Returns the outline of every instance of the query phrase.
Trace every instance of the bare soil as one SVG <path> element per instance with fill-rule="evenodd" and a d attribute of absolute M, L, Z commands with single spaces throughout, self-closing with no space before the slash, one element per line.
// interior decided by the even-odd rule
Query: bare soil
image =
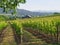
<path fill-rule="evenodd" d="M 26 30 L 31 33 L 38 38 L 42 39 L 43 40 L 48 43 L 57 43 L 57 39 L 56 38 L 52 39 L 54 38 L 50 36 L 43 33 L 41 33 L 35 30 L 28 28 L 23 28 Z"/>

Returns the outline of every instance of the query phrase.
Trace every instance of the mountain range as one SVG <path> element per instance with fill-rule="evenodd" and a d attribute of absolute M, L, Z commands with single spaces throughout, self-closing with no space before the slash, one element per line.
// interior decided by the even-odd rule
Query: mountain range
<path fill-rule="evenodd" d="M 33 16 L 44 16 L 49 15 L 54 13 L 52 12 L 48 12 L 36 11 L 30 11 L 23 9 L 17 9 L 17 14 L 16 15 L 21 17 L 22 16 L 28 15 Z M 0 14 L 7 14 L 5 13 L 3 13 L 3 9 L 1 7 L 0 10 Z M 11 13 L 11 12 L 6 13 L 9 14 Z"/>
<path fill-rule="evenodd" d="M 44 16 L 49 15 L 54 13 L 52 12 L 46 12 L 38 11 L 40 12 L 36 11 L 30 11 L 22 9 L 17 9 L 17 14 L 21 16 L 27 15 L 34 16 Z"/>

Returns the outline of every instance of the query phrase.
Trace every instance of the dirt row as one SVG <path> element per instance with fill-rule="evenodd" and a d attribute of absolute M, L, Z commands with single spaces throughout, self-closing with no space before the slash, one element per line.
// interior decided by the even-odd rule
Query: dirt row
<path fill-rule="evenodd" d="M 0 45 L 16 45 L 16 41 L 15 40 L 13 31 L 10 25 L 8 26 L 3 30 L 2 31 L 0 35 Z"/>
<path fill-rule="evenodd" d="M 26 26 L 24 29 L 31 33 L 38 38 L 39 38 L 47 42 L 48 43 L 58 43 L 58 42 L 57 38 L 50 36 L 52 35 L 47 35 L 43 33 L 41 33 L 37 31 L 30 28 L 26 28 Z"/>

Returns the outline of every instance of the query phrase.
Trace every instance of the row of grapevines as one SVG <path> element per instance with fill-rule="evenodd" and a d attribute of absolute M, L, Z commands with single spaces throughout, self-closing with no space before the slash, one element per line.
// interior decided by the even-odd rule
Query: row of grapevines
<path fill-rule="evenodd" d="M 38 18 L 34 19 L 36 18 L 30 19 L 25 19 L 22 21 L 22 25 L 25 27 L 32 28 L 32 29 L 36 29 L 38 30 L 35 30 L 40 32 L 41 31 L 47 34 L 54 34 L 54 36 L 57 32 L 56 26 L 59 22 L 60 24 L 60 19 L 57 15 L 56 17 L 52 17 L 42 18 Z"/>
<path fill-rule="evenodd" d="M 56 28 L 56 25 L 59 23 L 60 24 L 60 18 L 57 15 L 56 17 L 46 17 L 46 18 L 30 18 L 30 19 L 23 19 L 23 20 L 20 20 L 18 21 L 18 20 L 16 20 L 11 22 L 12 26 L 15 28 L 17 34 L 19 34 L 19 35 L 22 34 L 23 32 L 21 32 L 22 31 L 22 27 L 26 27 L 27 28 L 37 29 L 36 31 L 43 32 L 47 34 L 52 34 L 54 35 L 57 34 L 57 28 Z M 19 21 L 21 21 L 19 22 Z"/>
<path fill-rule="evenodd" d="M 17 21 L 12 21 L 11 24 L 12 26 L 15 30 L 17 35 L 21 35 L 22 33 L 22 27 L 21 23 L 20 23 Z"/>
<path fill-rule="evenodd" d="M 3 22 L 0 22 L 0 31 L 7 26 L 7 23 L 5 21 L 1 21 Z"/>

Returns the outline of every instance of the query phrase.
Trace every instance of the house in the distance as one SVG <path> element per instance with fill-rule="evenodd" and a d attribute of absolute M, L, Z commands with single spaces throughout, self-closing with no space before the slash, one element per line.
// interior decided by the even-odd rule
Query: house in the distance
<path fill-rule="evenodd" d="M 31 18 L 31 16 L 30 15 L 26 15 L 21 18 Z"/>

